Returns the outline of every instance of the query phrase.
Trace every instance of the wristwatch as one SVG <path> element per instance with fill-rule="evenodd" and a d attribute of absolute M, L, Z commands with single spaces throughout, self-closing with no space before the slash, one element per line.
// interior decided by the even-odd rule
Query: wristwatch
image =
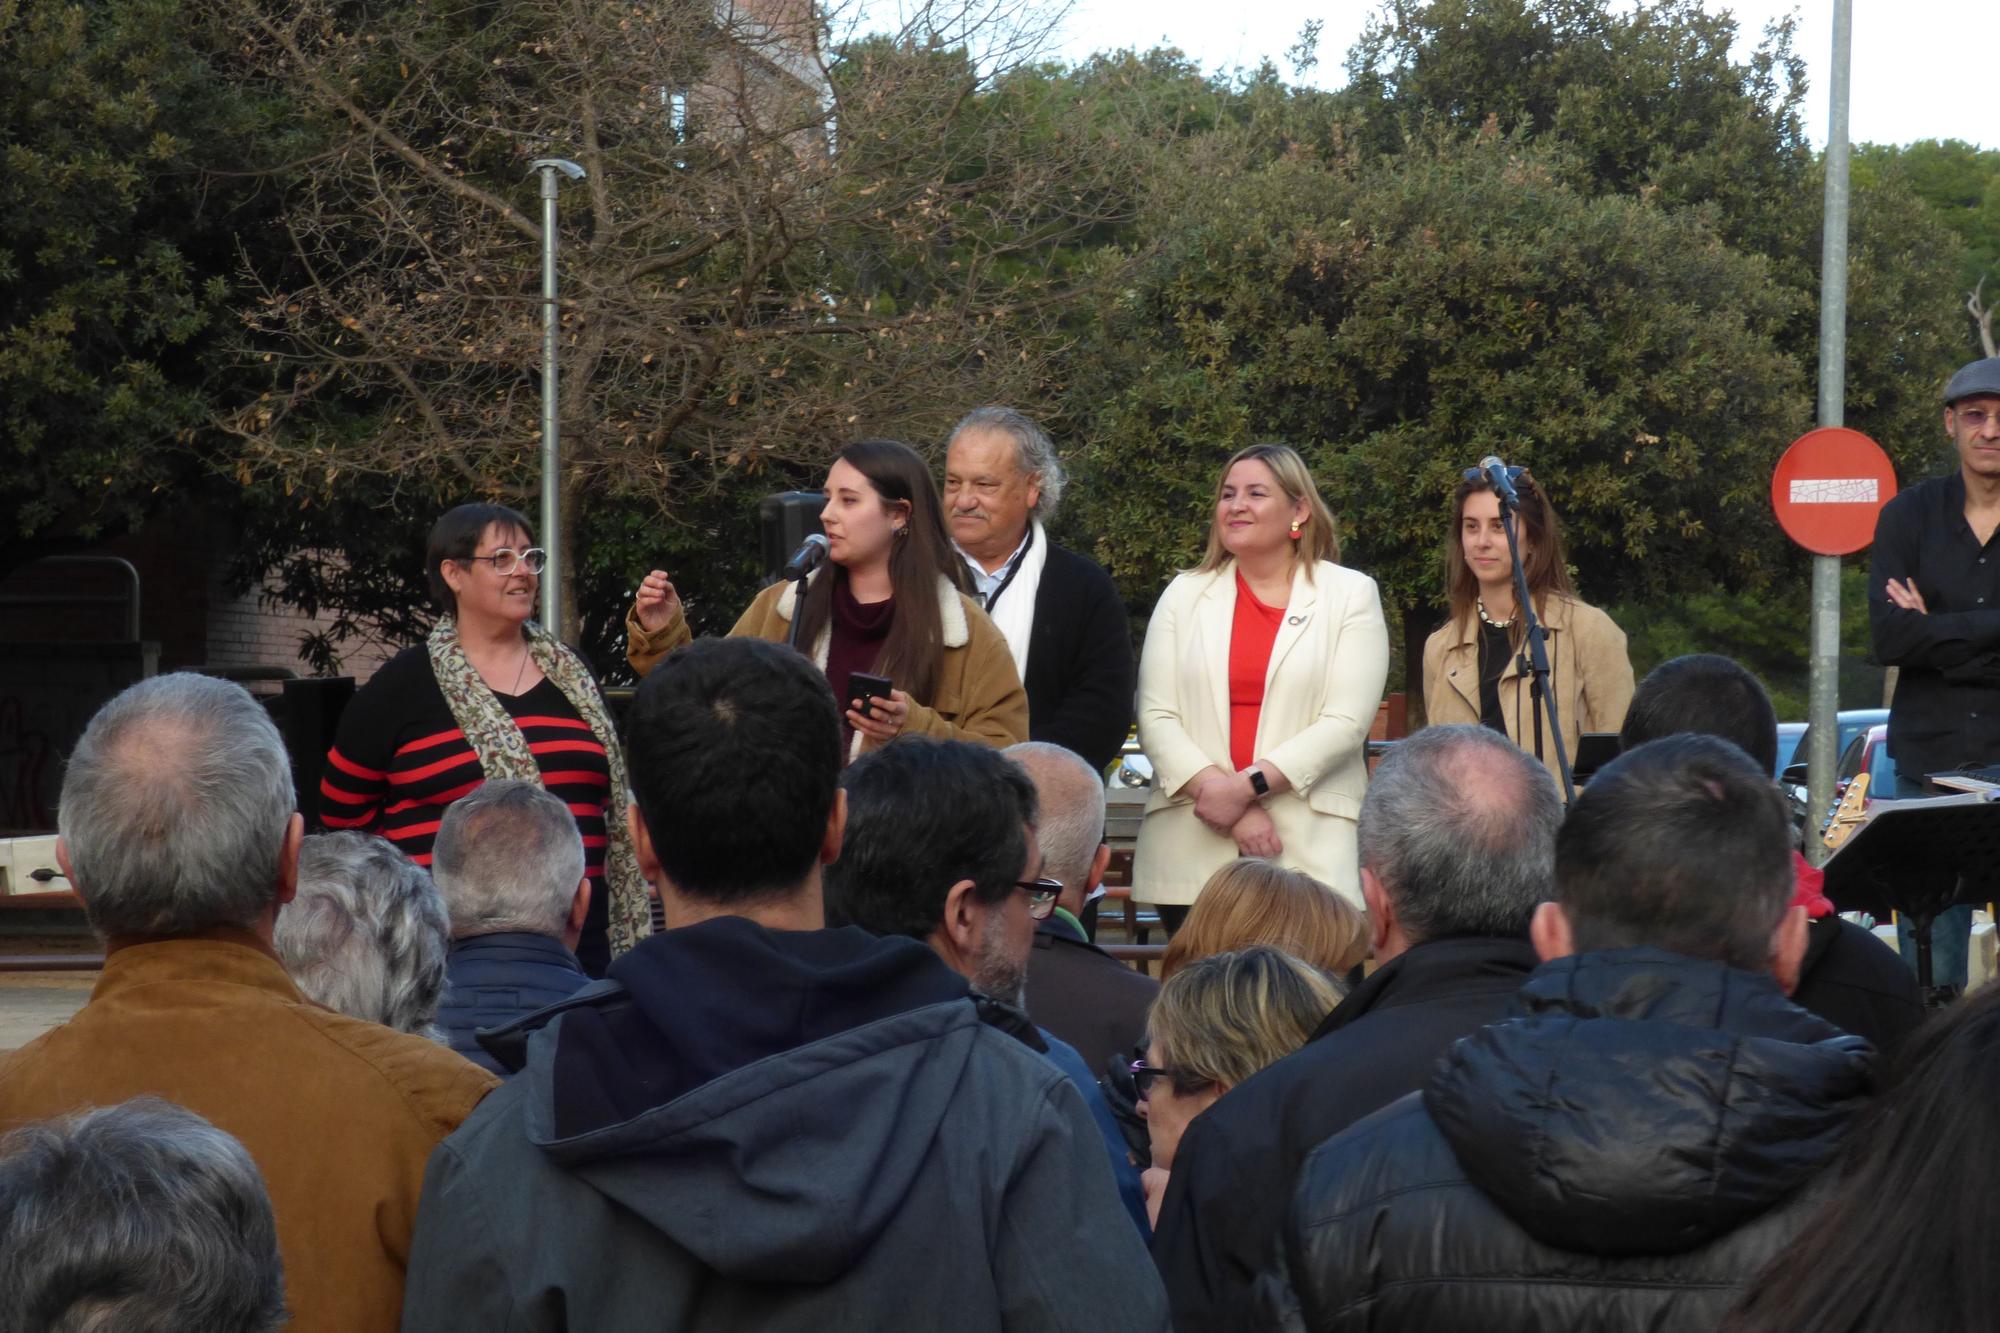
<path fill-rule="evenodd" d="M 1254 794 L 1258 799 L 1270 795 L 1270 786 L 1265 774 L 1259 769 L 1253 767 L 1246 772 Z"/>

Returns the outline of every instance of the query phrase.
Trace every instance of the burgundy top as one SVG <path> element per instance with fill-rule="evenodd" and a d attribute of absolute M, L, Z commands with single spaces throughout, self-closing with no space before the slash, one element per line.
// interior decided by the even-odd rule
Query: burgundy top
<path fill-rule="evenodd" d="M 844 718 L 852 703 L 846 689 L 852 672 L 873 673 L 894 618 L 894 597 L 878 603 L 861 604 L 852 596 L 844 569 L 836 567 L 830 575 L 834 580 L 831 609 L 831 628 L 825 673 L 843 715 L 843 736 L 851 735 Z"/>
<path fill-rule="evenodd" d="M 1238 772 L 1251 766 L 1256 761 L 1255 746 L 1271 652 L 1284 615 L 1284 606 L 1271 607 L 1258 600 L 1239 572 L 1236 577 L 1236 598 L 1229 652 L 1229 688 L 1231 760 Z"/>

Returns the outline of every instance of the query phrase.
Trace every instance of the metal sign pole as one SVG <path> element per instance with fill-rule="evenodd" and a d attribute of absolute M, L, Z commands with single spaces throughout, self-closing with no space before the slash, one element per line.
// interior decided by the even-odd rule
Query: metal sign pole
<path fill-rule="evenodd" d="M 1821 427 L 1844 426 L 1844 376 L 1847 287 L 1849 190 L 1849 105 L 1853 0 L 1835 0 L 1828 131 L 1826 151 L 1818 387 L 1818 422 Z M 1840 556 L 1816 555 L 1813 560 L 1809 715 L 1812 742 L 1807 756 L 1809 817 L 1805 853 L 1816 866 L 1829 854 L 1819 837 L 1819 822 L 1830 809 L 1839 754 Z"/>
<path fill-rule="evenodd" d="M 539 159 L 529 169 L 540 171 L 543 211 L 542 282 L 543 328 L 540 524 L 546 563 L 540 582 L 540 615 L 544 628 L 559 639 L 563 637 L 561 593 L 566 566 L 560 495 L 560 453 L 558 431 L 558 339 L 559 317 L 556 270 L 558 173 L 578 181 L 586 174 L 578 164 L 565 159 Z"/>

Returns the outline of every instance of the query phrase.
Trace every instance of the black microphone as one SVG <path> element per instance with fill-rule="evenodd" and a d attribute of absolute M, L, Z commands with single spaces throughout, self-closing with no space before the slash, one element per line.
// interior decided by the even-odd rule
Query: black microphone
<path fill-rule="evenodd" d="M 782 577 L 788 580 L 803 580 L 826 559 L 829 551 L 829 541 L 823 534 L 816 533 L 808 535 L 783 568 Z"/>
<path fill-rule="evenodd" d="M 1519 498 L 1513 483 L 1514 470 L 1510 468 L 1496 456 L 1488 455 L 1480 461 L 1479 468 L 1502 501 L 1518 508 Z"/>

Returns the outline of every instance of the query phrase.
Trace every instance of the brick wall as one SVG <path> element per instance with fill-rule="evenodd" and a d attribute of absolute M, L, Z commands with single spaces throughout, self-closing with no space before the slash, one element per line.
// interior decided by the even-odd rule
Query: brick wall
<path fill-rule="evenodd" d="M 265 603 L 256 589 L 231 598 L 224 588 L 221 564 L 211 569 L 207 613 L 206 664 L 215 667 L 287 667 L 301 675 L 313 674 L 298 652 L 302 638 L 329 623 L 331 616 L 309 617 L 291 609 Z M 391 647 L 352 640 L 341 646 L 340 673 L 364 682 L 395 651 Z"/>

